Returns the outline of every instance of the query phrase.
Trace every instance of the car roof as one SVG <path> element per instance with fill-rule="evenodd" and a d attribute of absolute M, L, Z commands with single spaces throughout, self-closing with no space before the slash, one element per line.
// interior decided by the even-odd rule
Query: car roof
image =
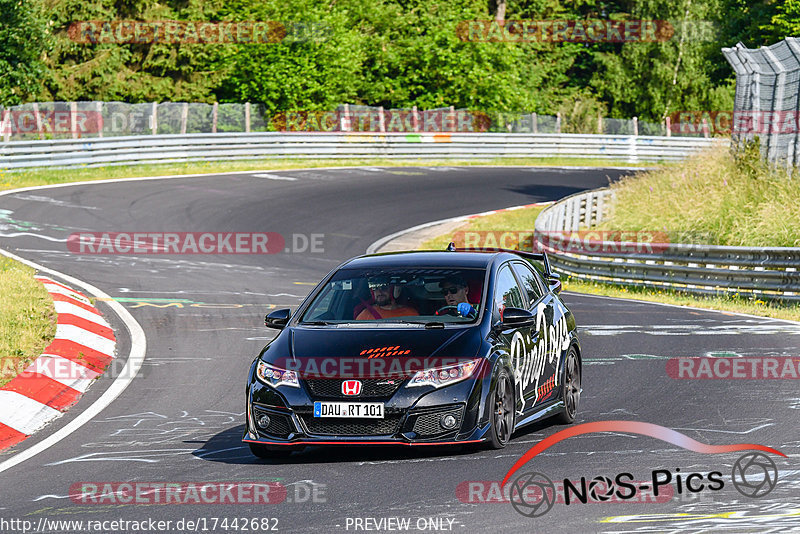
<path fill-rule="evenodd" d="M 498 255 L 506 256 L 511 254 L 500 253 L 460 252 L 426 251 L 415 251 L 411 252 L 393 252 L 376 254 L 357 257 L 346 263 L 342 268 L 409 267 L 448 267 L 481 268 L 486 269 Z"/>

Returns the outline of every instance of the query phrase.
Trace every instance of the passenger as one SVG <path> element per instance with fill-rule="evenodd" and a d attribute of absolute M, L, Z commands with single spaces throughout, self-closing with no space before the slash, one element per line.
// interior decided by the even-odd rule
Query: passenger
<path fill-rule="evenodd" d="M 417 310 L 409 306 L 403 305 L 396 302 L 394 294 L 394 285 L 388 283 L 388 279 L 380 278 L 378 279 L 369 279 L 369 285 L 374 305 L 368 305 L 356 318 L 357 321 L 383 319 L 404 316 L 414 316 L 419 315 Z"/>

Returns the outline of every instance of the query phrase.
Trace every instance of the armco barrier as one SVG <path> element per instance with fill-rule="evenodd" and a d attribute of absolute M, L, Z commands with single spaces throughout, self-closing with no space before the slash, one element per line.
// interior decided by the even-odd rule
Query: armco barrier
<path fill-rule="evenodd" d="M 600 252 L 582 250 L 578 252 L 558 250 L 542 238 L 550 232 L 571 232 L 596 225 L 607 217 L 609 207 L 613 202 L 613 193 L 609 188 L 572 195 L 543 210 L 534 222 L 537 245 L 547 251 L 552 265 L 558 271 L 581 280 L 633 286 L 667 288 L 697 294 L 732 294 L 800 302 L 800 248 L 778 247 L 746 247 L 676 244 L 668 244 L 652 253 L 610 252 L 615 246 L 599 247 Z"/>
<path fill-rule="evenodd" d="M 707 138 L 590 135 L 570 134 L 427 133 L 311 133 L 261 132 L 112 137 L 84 139 L 17 141 L 0 144 L 0 170 L 38 167 L 101 166 L 193 161 L 271 158 L 365 158 L 440 159 L 554 157 L 588 158 L 631 161 L 679 160 L 716 142 L 728 142 Z"/>

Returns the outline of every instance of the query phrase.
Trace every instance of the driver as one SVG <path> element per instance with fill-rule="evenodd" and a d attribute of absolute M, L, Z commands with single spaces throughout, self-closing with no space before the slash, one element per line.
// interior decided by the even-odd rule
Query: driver
<path fill-rule="evenodd" d="M 395 287 L 394 284 L 390 284 L 388 278 L 382 277 L 370 278 L 368 282 L 374 305 L 362 310 L 356 318 L 356 320 L 366 320 L 383 319 L 402 316 L 413 316 L 418 315 L 418 311 L 410 306 L 402 305 L 396 302 L 394 292 Z"/>
<path fill-rule="evenodd" d="M 441 289 L 447 306 L 457 307 L 459 314 L 464 317 L 467 317 L 477 313 L 476 309 L 468 301 L 467 296 L 469 291 L 467 282 L 460 276 L 454 276 L 445 279 L 440 284 Z"/>

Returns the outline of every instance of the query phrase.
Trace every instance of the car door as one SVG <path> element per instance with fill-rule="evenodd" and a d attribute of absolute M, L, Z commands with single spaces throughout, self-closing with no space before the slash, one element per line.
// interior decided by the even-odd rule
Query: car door
<path fill-rule="evenodd" d="M 533 363 L 530 367 L 530 375 L 523 375 L 523 382 L 531 382 L 526 391 L 526 406 L 534 407 L 551 401 L 556 398 L 561 379 L 560 369 L 563 352 L 567 346 L 564 341 L 568 336 L 565 313 L 566 309 L 556 297 L 546 289 L 544 282 L 529 264 L 521 260 L 512 262 L 513 270 L 525 292 L 527 307 L 537 318 L 531 333 L 533 342 L 529 349 Z"/>
<path fill-rule="evenodd" d="M 528 357 L 529 349 L 535 342 L 535 338 L 532 334 L 533 330 L 529 325 L 522 327 L 506 328 L 500 327 L 494 329 L 496 341 L 509 356 L 510 364 L 514 374 L 515 396 L 517 400 L 517 411 L 519 415 L 530 405 L 528 401 L 532 391 L 529 383 L 524 380 L 527 367 L 531 362 Z M 527 309 L 527 299 L 512 270 L 511 265 L 507 262 L 500 267 L 497 272 L 492 297 L 492 325 L 498 325 L 501 321 L 503 310 L 507 307 Z"/>

